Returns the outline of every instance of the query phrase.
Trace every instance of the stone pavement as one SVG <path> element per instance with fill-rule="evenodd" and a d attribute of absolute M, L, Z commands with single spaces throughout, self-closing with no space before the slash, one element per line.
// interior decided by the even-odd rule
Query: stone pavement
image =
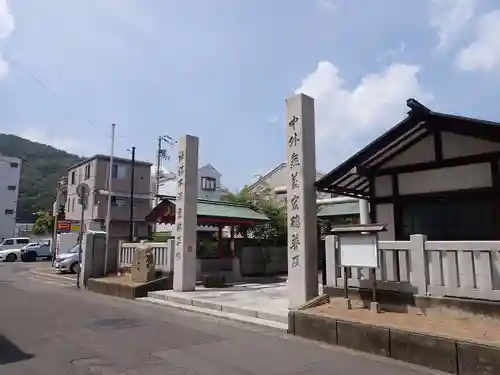
<path fill-rule="evenodd" d="M 212 315 L 223 317 L 227 314 L 229 319 L 234 315 L 242 317 L 242 321 L 246 317 L 254 318 L 253 322 L 268 325 L 286 330 L 288 319 L 288 296 L 287 287 L 284 282 L 263 284 L 257 283 L 240 283 L 224 288 L 210 288 L 198 287 L 192 292 L 177 292 L 172 290 L 149 292 L 149 297 L 142 300 L 155 303 L 165 302 L 163 304 L 209 314 L 213 311 L 221 313 Z"/>
<path fill-rule="evenodd" d="M 141 299 L 144 301 L 224 318 L 262 325 L 285 330 L 287 329 L 288 321 L 289 297 L 287 282 L 240 282 L 224 288 L 206 288 L 198 285 L 194 292 L 178 292 L 171 290 L 150 292 L 147 298 Z M 319 289 L 322 293 L 322 285 L 320 284 Z"/>
<path fill-rule="evenodd" d="M 149 305 L 135 301 L 123 300 L 65 287 L 56 288 L 52 285 L 27 278 L 29 267 L 14 267 L 10 264 L 0 264 L 0 275 L 0 375 L 72 374 L 77 375 L 152 375 L 156 374 L 221 375 L 255 374 L 278 375 L 284 374 L 401 375 L 414 375 L 433 374 L 429 371 L 390 360 L 352 352 L 293 337 L 276 330 L 217 319 L 169 308 Z"/>

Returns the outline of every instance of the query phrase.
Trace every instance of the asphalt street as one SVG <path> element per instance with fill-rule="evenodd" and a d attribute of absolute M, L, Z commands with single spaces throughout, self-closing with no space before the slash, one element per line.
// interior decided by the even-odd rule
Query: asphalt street
<path fill-rule="evenodd" d="M 421 375 L 438 373 L 388 359 L 362 354 L 301 339 L 265 328 L 247 325 L 143 303 L 107 297 L 77 289 L 65 279 L 49 280 L 33 276 L 33 268 L 47 268 L 47 264 L 0 263 L 0 375 L 66 374 L 87 375 L 155 375 L 159 374 L 192 375 L 308 374 L 361 375 Z"/>

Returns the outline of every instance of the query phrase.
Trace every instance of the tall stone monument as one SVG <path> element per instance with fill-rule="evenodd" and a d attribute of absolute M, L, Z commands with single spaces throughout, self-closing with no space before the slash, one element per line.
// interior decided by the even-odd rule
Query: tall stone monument
<path fill-rule="evenodd" d="M 288 250 L 288 289 L 291 308 L 296 308 L 318 295 L 317 214 L 315 182 L 316 181 L 315 140 L 315 122 L 314 99 L 303 94 L 299 94 L 286 100 L 287 118 L 286 122 L 287 132 L 286 144 L 287 150 L 287 166 L 288 170 L 287 191 Z"/>
<path fill-rule="evenodd" d="M 173 289 L 176 291 L 190 291 L 194 290 L 196 282 L 196 255 L 197 233 L 197 207 L 198 181 L 198 156 L 199 138 L 191 135 L 185 135 L 180 138 L 179 145 L 177 179 L 177 183 L 175 234 L 175 248 Z"/>

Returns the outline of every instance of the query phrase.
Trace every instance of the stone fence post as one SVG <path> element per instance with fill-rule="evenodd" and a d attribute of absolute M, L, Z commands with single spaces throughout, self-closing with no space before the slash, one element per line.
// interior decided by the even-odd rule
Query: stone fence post
<path fill-rule="evenodd" d="M 167 266 L 167 270 L 168 272 L 173 274 L 174 270 L 175 254 L 175 238 L 174 240 L 173 238 L 168 240 L 168 253 Z"/>
<path fill-rule="evenodd" d="M 325 237 L 325 259 L 326 281 L 326 285 L 329 287 L 336 287 L 336 276 L 337 278 L 336 271 L 337 267 L 336 260 L 336 242 L 337 240 L 335 235 L 329 235 Z"/>
<path fill-rule="evenodd" d="M 427 259 L 425 249 L 425 243 L 427 239 L 426 235 L 415 234 L 410 236 L 410 279 L 411 283 L 417 290 L 417 295 L 427 295 L 428 275 L 428 270 Z"/>
<path fill-rule="evenodd" d="M 118 245 L 117 262 L 117 272 L 120 272 L 121 268 L 121 261 L 122 249 L 122 245 L 124 242 L 123 240 L 119 240 Z"/>

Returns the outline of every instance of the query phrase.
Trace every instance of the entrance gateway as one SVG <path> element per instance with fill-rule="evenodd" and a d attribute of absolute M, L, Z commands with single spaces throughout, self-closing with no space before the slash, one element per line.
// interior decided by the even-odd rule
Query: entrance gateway
<path fill-rule="evenodd" d="M 287 214 L 288 236 L 287 252 L 288 256 L 288 281 L 289 307 L 295 309 L 318 295 L 317 213 L 316 194 L 315 122 L 314 99 L 304 94 L 299 94 L 286 99 L 286 137 L 288 178 L 287 183 Z M 199 139 L 191 135 L 184 135 L 179 142 L 177 174 L 177 188 L 175 220 L 175 249 L 173 290 L 178 291 L 194 291 L 196 282 L 196 267 L 197 189 L 198 153 Z"/>

